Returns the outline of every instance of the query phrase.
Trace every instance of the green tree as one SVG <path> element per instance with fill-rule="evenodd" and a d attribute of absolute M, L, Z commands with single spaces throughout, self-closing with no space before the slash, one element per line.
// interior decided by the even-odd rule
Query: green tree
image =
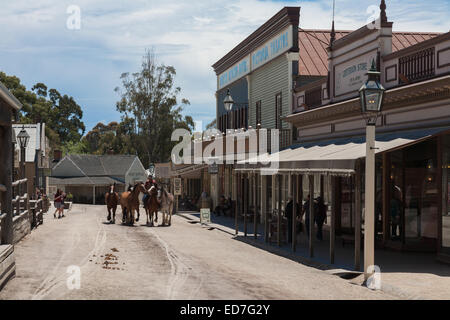
<path fill-rule="evenodd" d="M 79 142 L 85 130 L 85 126 L 81 119 L 83 115 L 81 108 L 72 97 L 66 95 L 62 95 L 55 89 L 48 90 L 47 86 L 42 83 L 35 84 L 30 91 L 21 83 L 19 78 L 15 76 L 7 76 L 4 72 L 0 72 L 0 80 L 21 103 L 23 107 L 19 115 L 21 123 L 46 123 L 46 134 L 50 141 L 51 147 L 63 146 L 71 141 L 74 145 Z"/>
<path fill-rule="evenodd" d="M 173 86 L 176 72 L 174 67 L 157 63 L 154 53 L 148 49 L 143 57 L 141 71 L 132 74 L 124 73 L 121 77 L 123 89 L 116 88 L 116 92 L 122 97 L 117 103 L 117 110 L 123 114 L 122 120 L 128 125 L 127 130 L 131 129 L 132 120 L 134 122 L 133 131 L 129 136 L 138 153 L 141 160 L 145 165 L 158 162 L 164 162 L 170 160 L 170 154 L 175 142 L 171 142 L 171 133 L 177 128 L 184 128 L 190 131 L 195 127 L 192 117 L 182 115 L 183 108 L 191 103 L 186 99 L 181 99 L 180 104 L 178 97 L 182 89 Z"/>

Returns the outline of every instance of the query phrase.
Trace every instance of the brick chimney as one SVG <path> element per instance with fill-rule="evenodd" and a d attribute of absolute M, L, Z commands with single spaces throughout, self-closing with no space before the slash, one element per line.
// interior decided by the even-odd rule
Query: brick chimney
<path fill-rule="evenodd" d="M 53 152 L 53 162 L 59 162 L 61 160 L 62 156 L 62 151 L 57 149 L 56 148 Z"/>

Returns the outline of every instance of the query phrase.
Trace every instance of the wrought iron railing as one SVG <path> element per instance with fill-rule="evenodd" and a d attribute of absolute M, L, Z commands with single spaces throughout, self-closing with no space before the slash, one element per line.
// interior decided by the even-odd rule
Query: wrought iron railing
<path fill-rule="evenodd" d="M 435 75 L 435 64 L 434 60 L 435 56 L 435 48 L 433 47 L 399 58 L 399 80 L 400 84 L 405 84 L 419 81 L 431 78 Z"/>

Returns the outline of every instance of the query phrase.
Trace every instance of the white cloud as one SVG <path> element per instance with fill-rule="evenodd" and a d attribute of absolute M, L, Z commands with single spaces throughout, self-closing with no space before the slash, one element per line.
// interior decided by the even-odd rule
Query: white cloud
<path fill-rule="evenodd" d="M 121 83 L 119 77 L 122 72 L 135 71 L 139 68 L 141 58 L 146 48 L 154 47 L 160 61 L 175 66 L 177 73 L 177 83 L 183 90 L 181 94 L 192 102 L 187 111 L 207 122 L 215 116 L 215 94 L 216 80 L 211 65 L 266 21 L 284 6 L 298 5 L 298 2 L 278 2 L 251 0 L 198 0 L 185 2 L 172 0 L 117 0 L 113 1 L 101 0 L 39 0 L 7 1 L 2 4 L 0 50 L 0 69 L 19 76 L 29 87 L 38 80 L 73 96 L 82 103 L 89 128 L 96 124 L 96 117 L 104 118 L 105 113 L 111 115 L 107 121 L 120 117 L 115 111 L 115 102 L 118 98 L 112 89 Z M 394 21 L 394 30 L 411 31 L 448 31 L 448 0 L 421 1 L 417 0 L 409 1 L 390 0 L 388 4 L 388 17 Z M 380 4 L 378 0 L 338 0 L 336 4 L 336 28 L 341 29 L 356 29 L 365 23 L 367 6 Z M 331 24 L 331 1 L 326 0 L 300 2 L 301 8 L 300 27 L 328 29 Z M 81 30 L 70 30 L 66 29 L 67 7 L 73 4 L 81 7 Z"/>

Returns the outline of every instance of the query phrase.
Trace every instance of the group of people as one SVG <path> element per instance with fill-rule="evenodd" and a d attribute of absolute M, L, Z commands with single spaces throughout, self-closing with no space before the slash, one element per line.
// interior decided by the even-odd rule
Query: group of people
<path fill-rule="evenodd" d="M 313 200 L 314 222 L 317 226 L 317 230 L 316 237 L 319 241 L 323 240 L 323 226 L 326 221 L 327 215 L 327 206 L 324 202 L 323 198 L 320 196 Z M 309 238 L 310 224 L 310 195 L 308 195 L 306 201 L 303 205 L 301 209 L 298 203 L 296 203 L 296 210 L 297 214 L 296 219 L 297 226 L 296 229 L 298 233 L 302 232 L 303 228 L 302 220 L 304 216 L 306 231 Z M 292 234 L 293 212 L 294 206 L 293 201 L 291 198 L 286 207 L 285 211 L 288 224 L 288 242 L 292 243 Z"/>
<path fill-rule="evenodd" d="M 214 212 L 217 216 L 224 215 L 222 216 L 227 216 L 232 215 L 232 202 L 231 198 L 226 199 L 224 195 L 223 194 L 220 198 L 219 202 L 214 211 Z"/>
<path fill-rule="evenodd" d="M 65 217 L 64 212 L 64 205 L 65 207 L 64 201 L 66 197 L 66 195 L 61 189 L 57 189 L 57 191 L 54 197 L 54 205 L 56 209 L 54 213 L 54 218 L 56 218 L 61 219 L 59 218 Z M 58 217 L 57 216 L 58 213 Z"/>

